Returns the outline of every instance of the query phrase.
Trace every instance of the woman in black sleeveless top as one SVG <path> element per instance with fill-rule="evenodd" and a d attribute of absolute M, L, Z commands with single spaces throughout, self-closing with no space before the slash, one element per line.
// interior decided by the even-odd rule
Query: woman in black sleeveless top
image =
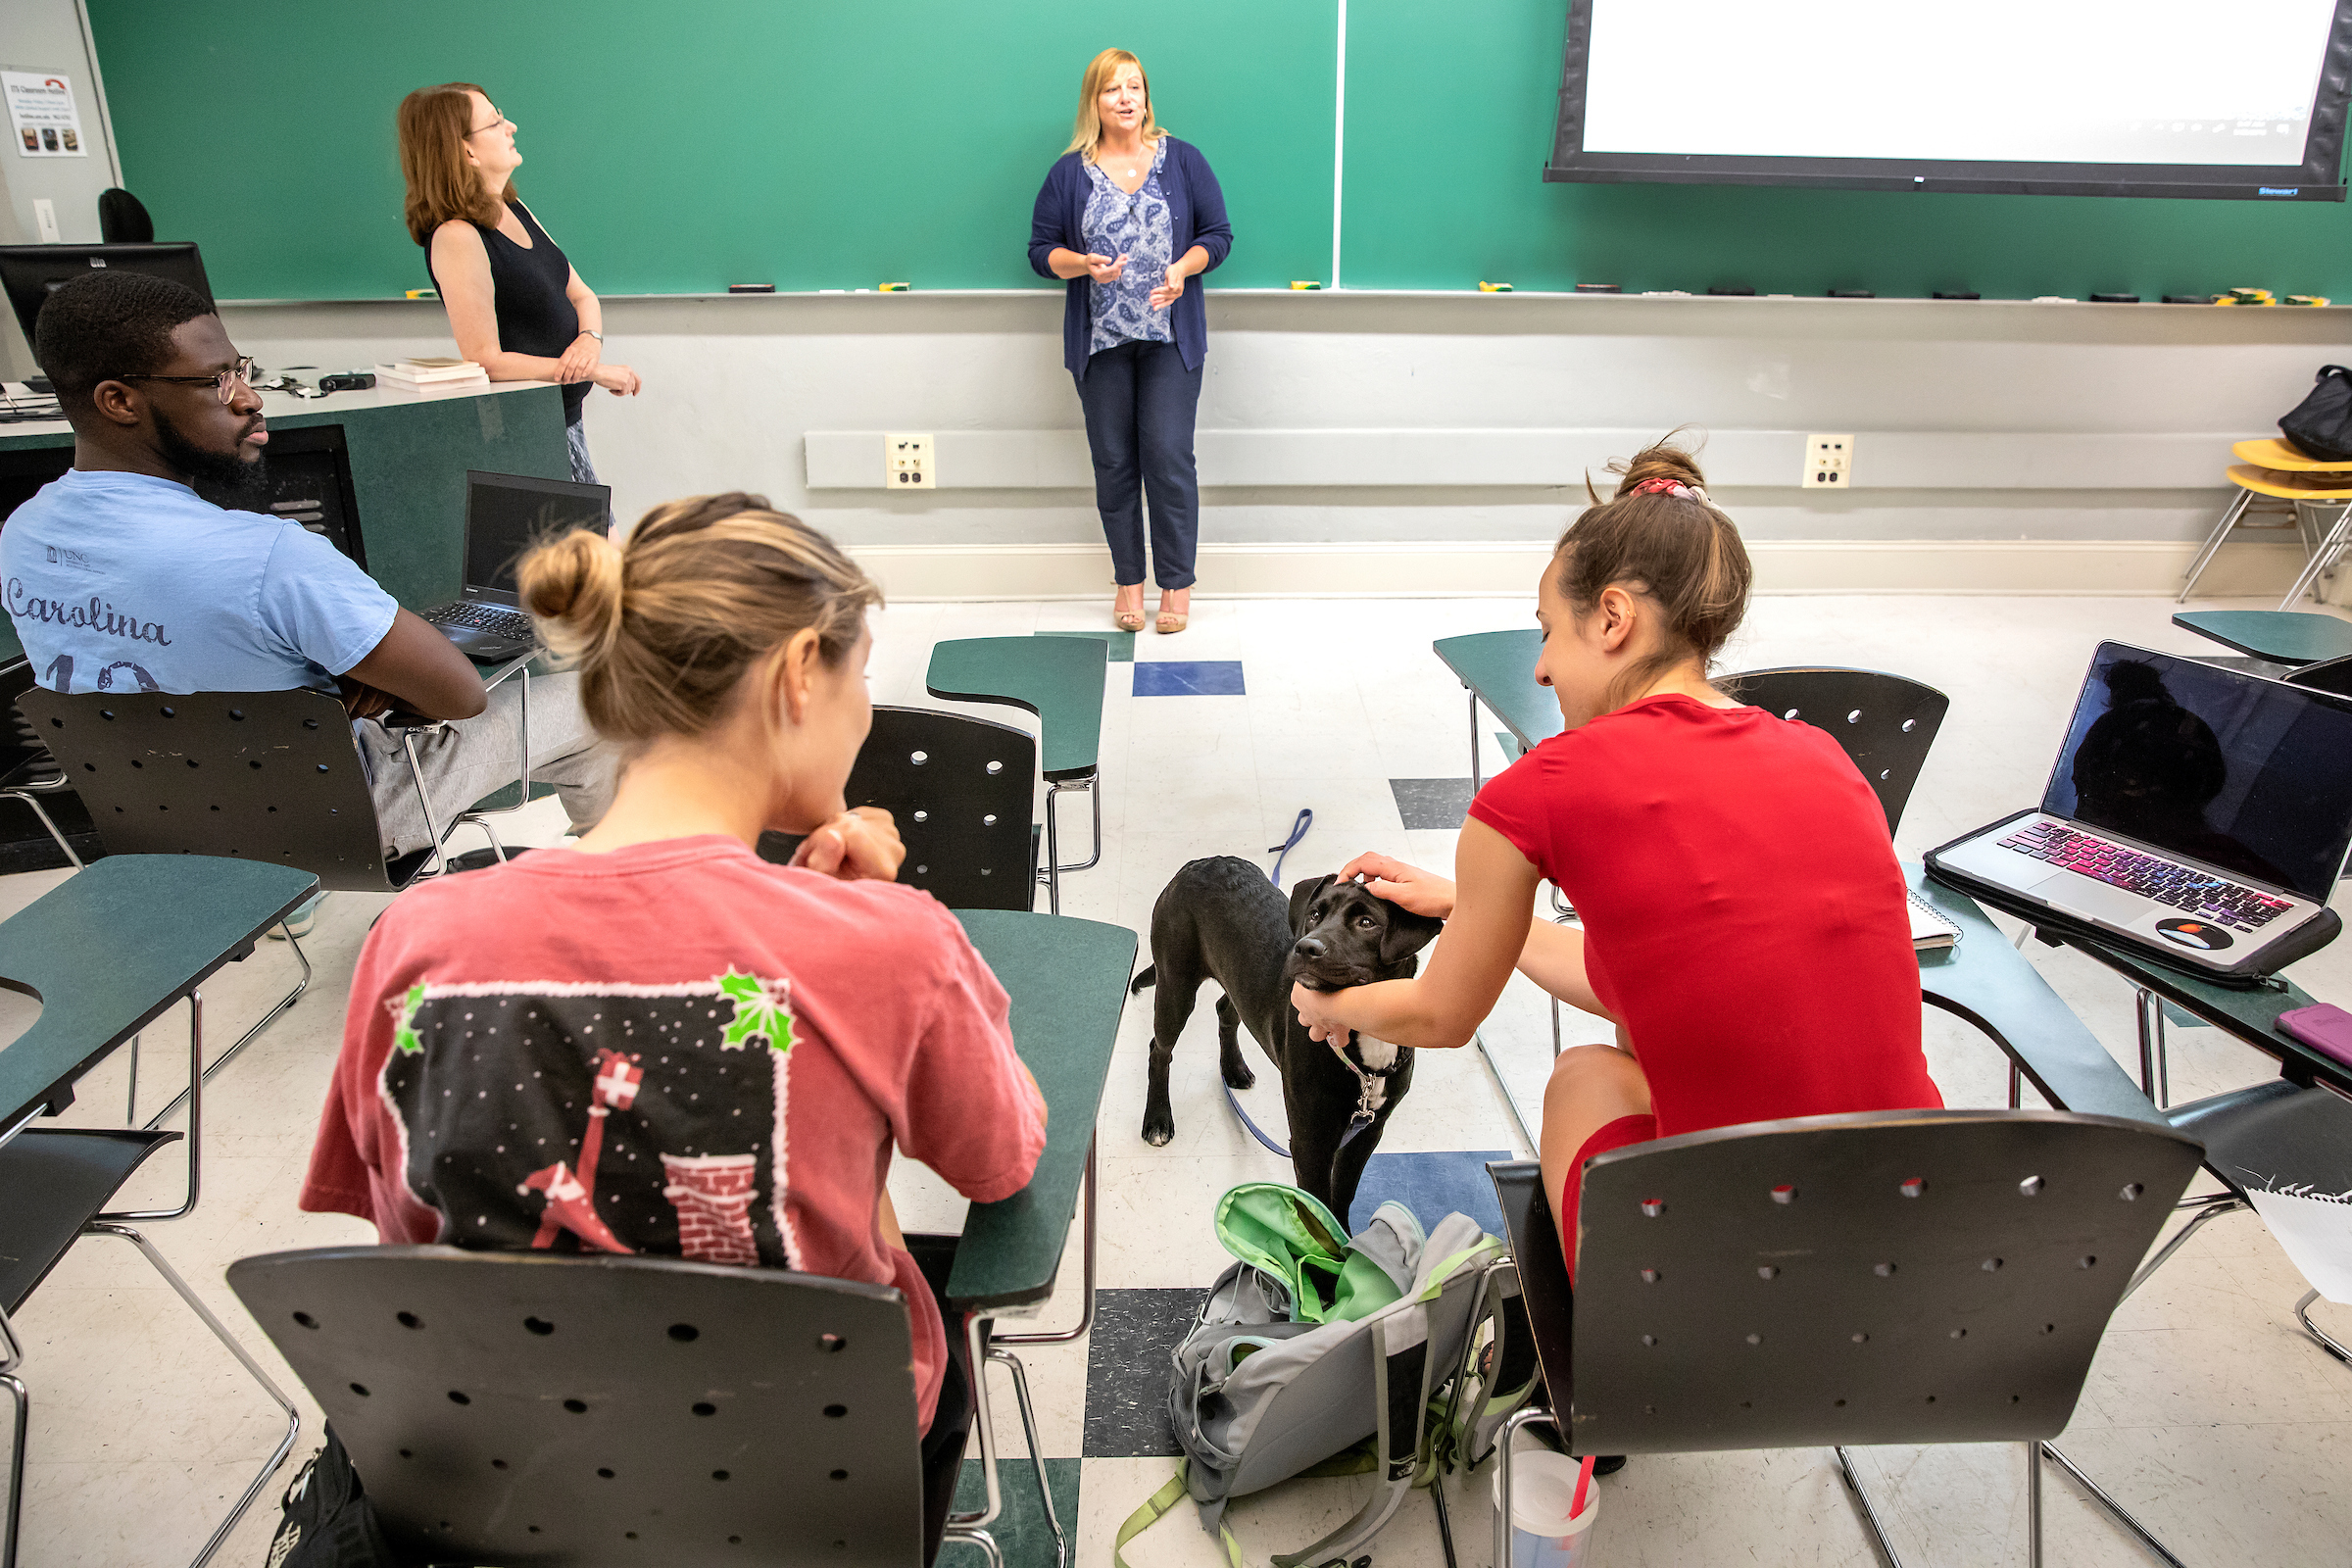
<path fill-rule="evenodd" d="M 473 83 L 452 83 L 412 92 L 399 108 L 400 156 L 408 188 L 406 215 L 412 236 L 428 251 L 428 270 L 443 301 L 462 356 L 482 365 L 492 380 L 550 380 L 562 383 L 572 478 L 596 483 L 580 419 L 590 388 L 600 384 L 617 396 L 635 396 L 641 385 L 629 367 L 602 363 L 601 304 L 515 194 L 510 175 L 522 160 L 514 146 L 515 128 Z"/>

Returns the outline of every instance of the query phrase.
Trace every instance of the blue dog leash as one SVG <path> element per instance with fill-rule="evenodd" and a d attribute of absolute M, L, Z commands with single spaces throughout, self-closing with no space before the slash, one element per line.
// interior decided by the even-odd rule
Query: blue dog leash
<path fill-rule="evenodd" d="M 1288 853 L 1299 843 L 1311 826 L 1313 815 L 1311 808 L 1302 808 L 1298 811 L 1289 835 L 1284 843 L 1269 847 L 1269 852 L 1278 855 L 1269 876 L 1272 883 L 1279 889 L 1281 869 Z M 1240 1122 L 1258 1144 L 1278 1156 L 1286 1159 L 1290 1158 L 1290 1152 L 1273 1141 L 1253 1120 L 1243 1107 L 1229 1084 L 1223 1089 L 1229 1105 Z"/>

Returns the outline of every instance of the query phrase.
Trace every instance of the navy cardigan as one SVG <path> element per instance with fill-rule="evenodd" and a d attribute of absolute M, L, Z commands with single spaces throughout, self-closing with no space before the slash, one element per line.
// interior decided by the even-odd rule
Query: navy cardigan
<path fill-rule="evenodd" d="M 1161 170 L 1161 188 L 1169 207 L 1173 245 L 1171 261 L 1180 260 L 1196 243 L 1206 251 L 1210 270 L 1224 262 L 1233 241 L 1221 190 L 1204 158 L 1190 144 L 1169 136 L 1168 156 Z M 1086 255 L 1082 224 L 1091 185 L 1078 153 L 1067 153 L 1052 166 L 1035 203 L 1029 258 L 1040 276 L 1053 277 L 1048 258 L 1056 246 Z M 1171 308 L 1174 340 L 1187 370 L 1198 370 L 1205 355 L 1205 306 L 1199 277 L 1194 278 Z M 1082 379 L 1088 360 L 1092 325 L 1090 276 L 1067 279 L 1064 326 L 1065 368 Z"/>

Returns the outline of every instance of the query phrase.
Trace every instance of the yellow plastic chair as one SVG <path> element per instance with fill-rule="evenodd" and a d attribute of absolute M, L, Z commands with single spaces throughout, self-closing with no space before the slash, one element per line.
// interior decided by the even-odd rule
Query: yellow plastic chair
<path fill-rule="evenodd" d="M 2237 527 L 2295 528 L 2308 556 L 2305 567 L 2278 608 L 2283 611 L 2298 601 L 2336 561 L 2352 538 L 2352 465 L 2314 460 L 2280 439 L 2263 439 L 2234 443 L 2231 453 L 2241 461 L 2227 470 L 2227 477 L 2238 492 L 2186 572 L 2176 602 L 2184 602 L 2228 536 Z M 2248 514 L 2285 514 L 2286 521 L 2248 524 Z"/>

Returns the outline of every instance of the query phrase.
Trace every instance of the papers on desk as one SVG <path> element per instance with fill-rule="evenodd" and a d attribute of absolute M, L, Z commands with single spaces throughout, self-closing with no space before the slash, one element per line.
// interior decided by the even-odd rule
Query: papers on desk
<path fill-rule="evenodd" d="M 1944 915 L 1916 890 L 1907 894 L 1911 935 L 1916 952 L 1951 948 L 1962 938 L 1961 928 Z"/>
<path fill-rule="evenodd" d="M 452 358 L 430 357 L 407 359 L 394 364 L 379 364 L 373 368 L 378 385 L 396 390 L 418 391 L 489 385 L 486 369 L 474 362 Z"/>
<path fill-rule="evenodd" d="M 2306 1280 L 2332 1303 L 2352 1304 L 2352 1193 L 2317 1194 L 2307 1186 L 2274 1182 L 2267 1188 L 2247 1185 L 2247 1194 L 2255 1210 Z"/>

